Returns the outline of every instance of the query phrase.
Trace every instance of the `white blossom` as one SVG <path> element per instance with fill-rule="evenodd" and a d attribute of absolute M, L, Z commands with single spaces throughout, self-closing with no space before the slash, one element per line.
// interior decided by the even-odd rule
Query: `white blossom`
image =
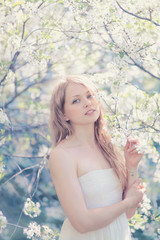
<path fill-rule="evenodd" d="M 7 43 L 11 48 L 12 50 L 13 48 L 15 52 L 16 51 L 20 49 L 21 43 L 21 38 L 17 35 L 13 35 L 9 37 Z"/>
<path fill-rule="evenodd" d="M 0 213 L 0 235 L 5 227 L 6 229 L 7 220 L 5 216 L 3 214 L 1 210 Z"/>
<path fill-rule="evenodd" d="M 152 208 L 151 203 L 151 201 L 148 197 L 146 193 L 143 195 L 143 201 L 141 205 L 140 211 L 146 215 L 150 215 L 150 211 L 148 211 Z M 146 188 L 147 185 L 144 181 L 143 186 Z"/>
<path fill-rule="evenodd" d="M 0 179 L 1 177 L 5 172 L 5 163 L 1 161 L 0 162 Z M 0 140 L 0 147 L 2 143 Z"/>
<path fill-rule="evenodd" d="M 23 231 L 25 235 L 26 234 L 28 239 L 37 240 L 38 240 L 41 235 L 41 229 L 40 225 L 39 225 L 35 222 L 31 222 L 28 227 L 29 228 L 25 228 Z"/>
<path fill-rule="evenodd" d="M 14 82 L 16 76 L 14 72 L 11 70 L 10 69 L 8 73 L 7 74 L 7 78 L 6 76 L 5 82 L 7 82 L 9 84 Z"/>
<path fill-rule="evenodd" d="M 40 203 L 38 202 L 35 203 L 29 198 L 28 197 L 24 205 L 24 211 L 25 215 L 28 215 L 32 218 L 39 216 L 41 212 L 40 207 Z"/>
<path fill-rule="evenodd" d="M 3 110 L 4 109 L 0 109 L 0 123 L 5 124 L 5 123 L 9 123 L 10 122 L 6 114 Z"/>
<path fill-rule="evenodd" d="M 55 238 L 53 237 L 56 237 L 58 233 L 57 231 L 54 231 L 51 229 L 46 225 L 42 225 L 41 230 L 42 230 L 41 239 L 44 240 L 54 240 Z"/>
<path fill-rule="evenodd" d="M 23 230 L 24 234 L 26 234 L 28 239 L 37 240 L 41 239 L 42 240 L 54 240 L 57 238 L 55 237 L 59 235 L 59 234 L 57 230 L 53 231 L 55 230 L 50 229 L 47 225 L 43 225 L 41 226 L 39 225 L 35 222 L 31 222 L 28 227 Z"/>

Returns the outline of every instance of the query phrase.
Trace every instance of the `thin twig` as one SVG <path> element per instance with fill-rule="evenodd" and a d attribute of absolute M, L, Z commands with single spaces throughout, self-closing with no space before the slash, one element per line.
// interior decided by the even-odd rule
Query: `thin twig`
<path fill-rule="evenodd" d="M 38 82 L 34 82 L 30 84 L 21 91 L 17 93 L 17 94 L 13 96 L 11 100 L 6 103 L 5 102 L 4 108 L 7 108 L 8 106 L 9 105 L 18 97 L 28 90 L 30 88 L 33 86 L 36 86 L 34 85 L 42 83 L 47 80 L 45 78 L 43 79 L 42 80 Z"/>
<path fill-rule="evenodd" d="M 150 14 L 150 18 L 147 18 L 141 17 L 126 10 L 120 5 L 118 1 L 116 1 L 116 2 L 121 9 L 122 10 L 126 13 L 133 16 L 142 20 L 149 21 L 156 25 L 156 26 L 160 26 L 160 24 L 159 24 L 152 20 L 151 16 Z"/>
<path fill-rule="evenodd" d="M 9 223 L 8 222 L 5 224 L 13 226 L 24 229 L 27 227 L 23 227 L 15 224 Z"/>
<path fill-rule="evenodd" d="M 23 209 L 22 209 L 19 217 L 15 228 L 13 232 L 10 237 L 10 240 L 11 240 L 12 237 L 16 231 L 19 225 L 18 225 L 22 216 L 23 212 Z"/>
<path fill-rule="evenodd" d="M 29 156 L 25 155 L 15 155 L 5 154 L 5 153 L 2 155 L 9 157 L 13 158 L 11 157 L 15 158 L 13 157 L 18 158 L 42 158 L 45 156 L 35 156 L 27 155 Z"/>
<path fill-rule="evenodd" d="M 25 20 L 23 24 L 22 33 L 21 38 L 23 41 L 25 31 L 25 27 L 27 22 L 29 19 L 29 18 Z"/>
<path fill-rule="evenodd" d="M 14 72 L 15 71 L 14 67 L 18 57 L 20 53 L 20 51 L 17 51 L 14 55 L 11 61 L 12 62 L 8 68 L 7 72 L 4 76 L 0 81 L 0 85 L 4 82 L 9 72 L 9 70 L 12 70 Z"/>
<path fill-rule="evenodd" d="M 15 174 L 7 180 L 1 185 L 2 187 L 11 180 L 17 176 L 25 171 L 27 171 L 28 170 L 39 166 L 39 164 L 36 164 L 30 167 L 25 168 L 22 170 L 21 170 Z"/>
<path fill-rule="evenodd" d="M 26 188 L 28 191 L 28 184 L 26 176 L 22 173 L 23 176 L 26 184 Z M 19 170 L 22 171 L 22 169 L 16 161 L 15 162 L 15 163 Z M 29 190 L 28 192 L 29 196 L 31 197 Z"/>

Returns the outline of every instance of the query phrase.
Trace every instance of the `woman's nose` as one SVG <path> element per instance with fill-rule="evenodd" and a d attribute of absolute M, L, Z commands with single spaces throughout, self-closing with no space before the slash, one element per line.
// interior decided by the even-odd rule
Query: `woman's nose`
<path fill-rule="evenodd" d="M 85 99 L 84 102 L 84 107 L 91 105 L 91 100 L 89 99 Z"/>

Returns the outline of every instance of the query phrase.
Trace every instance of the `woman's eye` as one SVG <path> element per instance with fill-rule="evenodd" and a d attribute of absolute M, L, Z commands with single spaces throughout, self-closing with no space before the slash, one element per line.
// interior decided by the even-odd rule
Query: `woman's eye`
<path fill-rule="evenodd" d="M 91 93 L 89 96 L 88 94 L 88 97 L 92 97 Z"/>
<path fill-rule="evenodd" d="M 77 100 L 78 100 L 80 99 L 75 99 L 72 103 L 76 103 Z"/>

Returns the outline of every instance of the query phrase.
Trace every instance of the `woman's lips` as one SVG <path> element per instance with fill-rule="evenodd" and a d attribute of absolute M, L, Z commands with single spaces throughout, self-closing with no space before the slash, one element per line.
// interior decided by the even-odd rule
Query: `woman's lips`
<path fill-rule="evenodd" d="M 88 111 L 84 114 L 87 115 L 92 115 L 93 114 L 95 110 L 93 109 Z"/>

